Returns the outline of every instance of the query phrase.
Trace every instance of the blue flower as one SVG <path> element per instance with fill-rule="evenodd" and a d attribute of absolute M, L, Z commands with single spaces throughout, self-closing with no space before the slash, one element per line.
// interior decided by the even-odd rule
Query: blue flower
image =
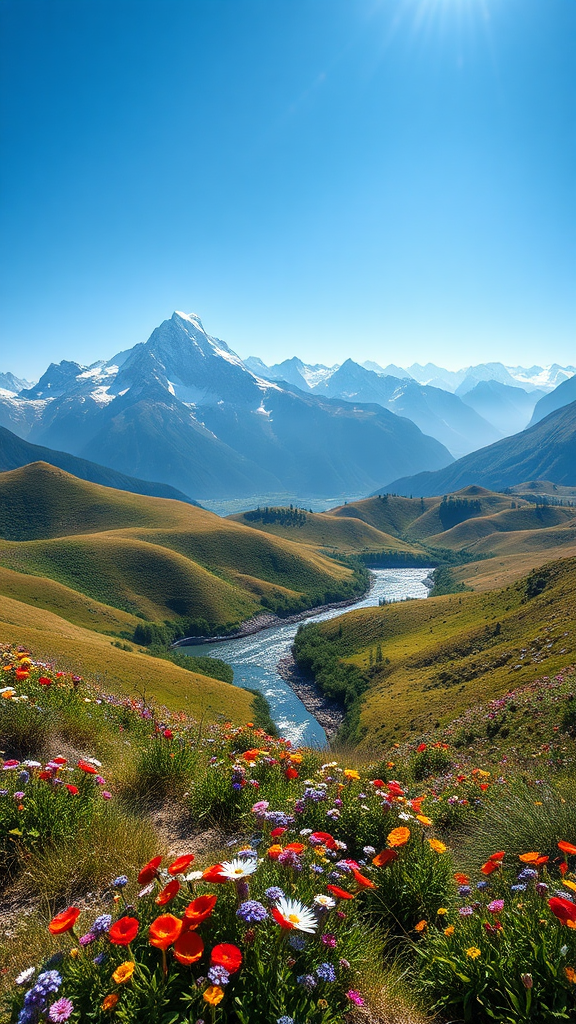
<path fill-rule="evenodd" d="M 125 875 L 121 875 L 113 880 L 112 885 L 115 888 L 121 888 L 125 887 L 128 883 L 128 877 Z"/>
<path fill-rule="evenodd" d="M 309 974 L 304 974 L 297 977 L 297 981 L 299 985 L 300 985 L 308 991 L 312 991 L 316 986 L 317 982 L 313 975 Z"/>
<path fill-rule="evenodd" d="M 255 900 L 247 900 L 241 904 L 236 913 L 245 923 L 258 923 L 268 918 L 268 913 L 265 907 L 259 902 Z"/>
<path fill-rule="evenodd" d="M 101 914 L 94 922 L 89 931 L 95 935 L 98 936 L 108 931 L 112 922 L 112 916 L 109 914 Z"/>
<path fill-rule="evenodd" d="M 208 978 L 213 985 L 222 986 L 227 985 L 230 979 L 230 974 L 225 968 L 219 965 L 214 965 L 208 970 L 207 974 Z"/>
<path fill-rule="evenodd" d="M 272 903 L 278 902 L 277 901 L 282 898 L 285 898 L 285 894 L 282 889 L 276 886 L 273 886 L 266 889 L 265 894 L 266 898 Z"/>
<path fill-rule="evenodd" d="M 322 963 L 316 970 L 316 974 L 320 981 L 333 982 L 336 980 L 336 974 L 334 966 L 329 963 Z"/>
<path fill-rule="evenodd" d="M 284 1015 L 277 1019 L 277 1020 L 276 1024 L 295 1024 L 294 1018 L 291 1017 L 287 1015 Z"/>
<path fill-rule="evenodd" d="M 511 886 L 510 889 L 513 892 L 521 892 L 525 891 L 527 887 L 526 884 L 517 884 Z"/>

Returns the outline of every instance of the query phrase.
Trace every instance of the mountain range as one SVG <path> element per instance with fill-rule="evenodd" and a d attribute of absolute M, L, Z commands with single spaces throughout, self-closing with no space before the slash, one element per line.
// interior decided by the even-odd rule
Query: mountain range
<path fill-rule="evenodd" d="M 208 335 L 197 316 L 177 312 L 153 331 L 148 341 L 88 368 L 71 361 L 51 364 L 36 384 L 15 394 L 0 396 L 0 424 L 29 441 L 111 467 L 118 472 L 174 486 L 195 498 L 239 496 L 288 491 L 304 497 L 365 492 L 408 469 L 412 472 L 439 468 L 453 460 L 448 450 L 434 438 L 425 435 L 414 423 L 375 404 L 360 404 L 307 393 L 289 383 L 281 385 L 255 375 L 225 343 Z"/>
<path fill-rule="evenodd" d="M 477 485 L 499 491 L 531 480 L 546 480 L 561 485 L 576 485 L 576 400 L 554 411 L 522 432 L 468 455 L 441 470 L 401 477 L 379 491 L 424 497 L 449 493 L 471 485 Z"/>

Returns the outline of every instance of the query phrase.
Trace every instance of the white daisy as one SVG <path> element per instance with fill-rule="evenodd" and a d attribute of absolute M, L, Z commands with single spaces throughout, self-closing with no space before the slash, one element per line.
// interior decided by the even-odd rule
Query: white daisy
<path fill-rule="evenodd" d="M 276 906 L 280 913 L 293 929 L 307 933 L 312 933 L 318 928 L 318 922 L 313 912 L 304 906 L 300 901 L 282 897 L 277 901 Z"/>
<path fill-rule="evenodd" d="M 240 880 L 254 873 L 258 866 L 258 862 L 256 858 L 247 859 L 245 858 L 234 858 L 233 860 L 221 863 L 220 874 L 230 880 Z"/>
<path fill-rule="evenodd" d="M 324 894 L 319 894 L 314 897 L 314 903 L 323 908 L 324 909 L 333 909 L 336 905 L 336 901 L 330 897 Z"/>
<path fill-rule="evenodd" d="M 35 967 L 29 967 L 29 968 L 20 973 L 15 980 L 15 983 L 20 986 L 24 985 L 31 979 L 35 972 Z"/>
<path fill-rule="evenodd" d="M 188 882 L 195 881 L 199 880 L 203 875 L 203 871 L 194 871 L 189 873 L 184 876 L 184 880 Z"/>

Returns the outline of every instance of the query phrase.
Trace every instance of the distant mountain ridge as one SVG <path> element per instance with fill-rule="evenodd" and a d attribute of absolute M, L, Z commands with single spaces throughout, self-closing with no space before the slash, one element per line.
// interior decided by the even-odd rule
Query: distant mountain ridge
<path fill-rule="evenodd" d="M 251 371 L 226 343 L 207 334 L 198 316 L 177 312 L 153 331 L 149 339 L 107 362 L 100 361 L 87 368 L 71 361 L 50 365 L 37 384 L 16 396 L 0 397 L 0 424 L 26 439 L 111 467 L 116 471 L 175 486 L 199 499 L 288 491 L 303 497 L 359 493 L 376 485 L 381 478 L 394 478 L 407 467 L 415 471 L 448 464 L 453 457 L 441 443 L 422 433 L 414 423 L 373 404 L 340 401 L 305 391 L 296 385 L 268 380 Z"/>
<path fill-rule="evenodd" d="M 427 496 L 447 494 L 473 484 L 499 491 L 530 480 L 547 480 L 560 485 L 576 485 L 576 401 L 551 413 L 542 420 L 519 433 L 466 456 L 443 469 L 400 478 L 381 488 L 381 492 Z"/>

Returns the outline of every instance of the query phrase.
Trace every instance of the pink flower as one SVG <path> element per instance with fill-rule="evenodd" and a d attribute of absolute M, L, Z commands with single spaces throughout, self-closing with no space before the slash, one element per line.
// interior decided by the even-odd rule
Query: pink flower
<path fill-rule="evenodd" d="M 102 797 L 106 800 L 108 800 L 112 798 L 112 794 L 109 792 L 105 790 L 103 791 L 102 792 Z"/>
<path fill-rule="evenodd" d="M 363 1006 L 365 1002 L 364 1000 L 356 990 L 349 990 L 346 994 L 348 999 L 353 1003 L 358 1006 Z"/>
<path fill-rule="evenodd" d="M 335 935 L 330 933 L 325 933 L 327 934 L 322 935 L 321 940 L 324 945 L 330 948 L 334 948 L 337 941 Z"/>
<path fill-rule="evenodd" d="M 488 912 L 489 911 L 492 913 L 498 913 L 502 911 L 504 906 L 504 899 L 496 899 L 492 901 L 487 905 Z"/>

